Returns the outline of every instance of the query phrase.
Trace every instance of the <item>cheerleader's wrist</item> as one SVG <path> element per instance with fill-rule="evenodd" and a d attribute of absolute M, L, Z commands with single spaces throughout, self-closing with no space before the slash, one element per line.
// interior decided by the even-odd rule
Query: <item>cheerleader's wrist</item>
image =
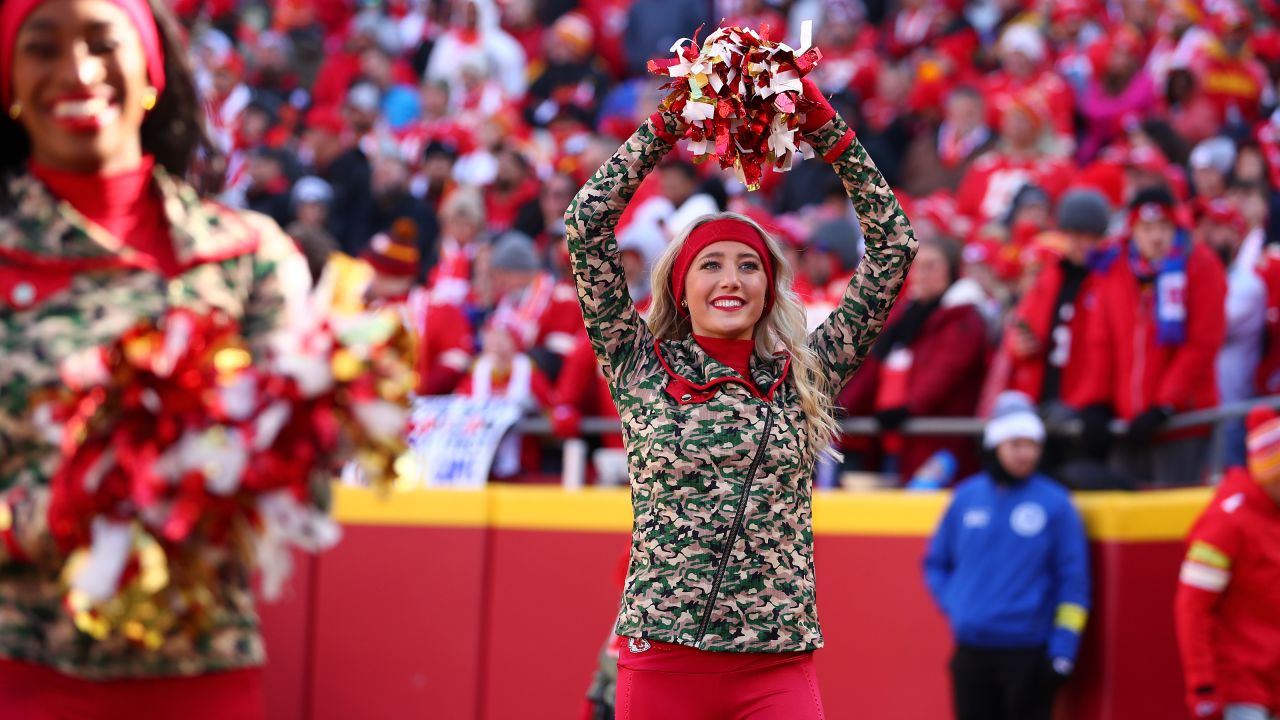
<path fill-rule="evenodd" d="M 856 134 L 838 114 L 816 131 L 806 134 L 805 137 L 823 159 L 830 163 L 839 158 L 855 142 Z"/>
<path fill-rule="evenodd" d="M 679 139 L 682 129 L 678 117 L 673 113 L 665 111 L 656 111 L 648 118 L 656 137 L 670 145 L 674 146 Z"/>

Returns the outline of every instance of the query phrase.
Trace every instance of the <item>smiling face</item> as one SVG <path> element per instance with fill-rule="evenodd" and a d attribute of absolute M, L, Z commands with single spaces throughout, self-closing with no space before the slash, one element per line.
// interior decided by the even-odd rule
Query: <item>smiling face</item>
<path fill-rule="evenodd" d="M 745 244 L 733 241 L 720 241 L 708 245 L 697 255 L 686 276 L 684 294 L 694 334 L 723 339 L 751 339 L 756 324 L 763 314 L 769 288 L 763 260 L 756 251 Z"/>
<path fill-rule="evenodd" d="M 139 34 L 126 13 L 109 0 L 49 0 L 30 13 L 18 33 L 13 53 L 12 72 L 13 99 L 21 105 L 20 121 L 31 140 L 33 160 L 50 168 L 82 172 L 126 170 L 136 167 L 142 156 L 140 131 L 145 115 L 142 102 L 149 88 L 147 65 Z"/>

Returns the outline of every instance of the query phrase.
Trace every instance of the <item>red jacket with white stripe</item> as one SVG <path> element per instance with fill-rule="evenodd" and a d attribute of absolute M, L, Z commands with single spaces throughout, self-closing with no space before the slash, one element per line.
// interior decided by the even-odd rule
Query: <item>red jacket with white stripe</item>
<path fill-rule="evenodd" d="M 1214 687 L 1222 703 L 1251 703 L 1267 707 L 1273 713 L 1280 713 L 1280 506 L 1241 467 L 1229 470 L 1213 501 L 1192 529 L 1175 599 L 1176 627 L 1188 694 L 1193 702 L 1196 688 Z"/>

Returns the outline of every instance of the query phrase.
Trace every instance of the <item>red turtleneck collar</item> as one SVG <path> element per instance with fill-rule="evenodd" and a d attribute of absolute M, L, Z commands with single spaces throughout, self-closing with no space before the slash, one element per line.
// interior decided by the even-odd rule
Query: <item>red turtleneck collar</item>
<path fill-rule="evenodd" d="M 745 380 L 751 384 L 750 359 L 754 349 L 754 340 L 721 339 L 694 334 L 694 339 L 703 350 L 714 359 L 737 372 Z"/>
<path fill-rule="evenodd" d="M 102 227 L 123 244 L 143 256 L 145 265 L 166 275 L 177 274 L 178 264 L 161 198 L 152 188 L 154 157 L 145 156 L 137 168 L 116 173 L 74 173 L 50 168 L 31 161 L 29 165 L 32 174 L 46 186 L 53 195 L 67 202 L 87 219 Z"/>

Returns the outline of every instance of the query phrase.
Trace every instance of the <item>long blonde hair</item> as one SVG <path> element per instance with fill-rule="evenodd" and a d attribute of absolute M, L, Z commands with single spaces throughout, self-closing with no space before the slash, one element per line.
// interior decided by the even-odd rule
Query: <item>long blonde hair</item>
<path fill-rule="evenodd" d="M 781 348 L 791 355 L 791 374 L 806 421 L 808 441 L 806 449 L 815 457 L 830 449 L 838 430 L 832 401 L 833 389 L 828 388 L 817 357 L 808 346 L 805 308 L 793 289 L 795 271 L 782 255 L 779 245 L 757 222 L 741 214 L 725 212 L 705 216 L 695 221 L 670 243 L 654 266 L 651 276 L 652 304 L 648 317 L 649 328 L 656 337 L 667 340 L 681 340 L 689 337 L 693 331 L 689 317 L 678 312 L 672 292 L 670 279 L 676 259 L 692 231 L 704 223 L 721 219 L 732 219 L 746 223 L 757 230 L 763 239 L 775 269 L 773 287 L 769 289 L 773 300 L 771 308 L 757 321 L 753 334 L 755 355 L 767 359 Z"/>

